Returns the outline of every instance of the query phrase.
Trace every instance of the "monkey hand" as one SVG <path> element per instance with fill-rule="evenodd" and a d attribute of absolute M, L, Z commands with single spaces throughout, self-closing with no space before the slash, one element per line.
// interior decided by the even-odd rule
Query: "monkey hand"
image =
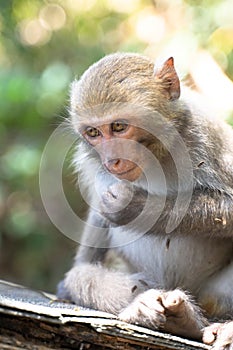
<path fill-rule="evenodd" d="M 106 192 L 102 193 L 102 200 L 101 207 L 103 215 L 109 220 L 114 223 L 118 225 L 124 225 L 136 218 L 140 213 L 143 207 L 144 203 L 144 196 L 146 199 L 145 191 L 141 190 L 137 190 L 137 188 L 127 181 L 119 181 L 110 186 Z"/>
<path fill-rule="evenodd" d="M 207 324 L 204 319 L 199 310 L 195 305 L 193 305 L 186 294 L 180 290 L 177 290 L 166 292 L 159 290 L 151 289 L 137 296 L 132 303 L 119 314 L 119 318 L 124 321 L 137 324 L 154 329 L 162 329 L 168 332 L 182 336 L 184 336 L 195 339 L 201 339 L 203 326 Z"/>
<path fill-rule="evenodd" d="M 123 321 L 137 324 L 154 329 L 163 328 L 166 321 L 165 310 L 164 306 L 162 304 L 161 299 L 162 291 L 153 289 L 150 289 L 145 292 L 138 295 L 131 304 L 127 307 L 119 314 L 119 318 Z"/>
<path fill-rule="evenodd" d="M 107 191 L 103 192 L 102 196 L 103 206 L 106 212 L 113 212 L 111 213 L 117 212 L 124 209 L 129 204 L 133 197 L 134 191 L 133 186 L 129 183 L 126 181 L 120 181 L 118 182 L 113 183 L 115 184 L 110 185 Z"/>
<path fill-rule="evenodd" d="M 233 321 L 229 321 L 231 322 L 219 323 L 214 323 L 208 327 L 204 328 L 203 335 L 203 342 L 209 345 L 213 345 L 212 349 L 215 350 L 233 350 Z"/>

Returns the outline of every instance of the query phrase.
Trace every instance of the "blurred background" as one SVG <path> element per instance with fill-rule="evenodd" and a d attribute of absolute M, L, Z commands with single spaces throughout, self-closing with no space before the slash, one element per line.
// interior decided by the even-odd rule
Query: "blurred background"
<path fill-rule="evenodd" d="M 143 53 L 153 58 L 167 58 L 171 55 L 175 57 L 176 66 L 182 77 L 203 94 L 210 102 L 213 108 L 233 124 L 233 89 L 231 80 L 233 79 L 233 0 L 65 0 L 0 0 L 0 278 L 24 284 L 30 287 L 54 291 L 56 284 L 70 265 L 75 251 L 76 244 L 67 238 L 54 227 L 47 216 L 40 197 L 38 174 L 41 156 L 45 145 L 53 130 L 67 115 L 69 84 L 74 78 L 78 78 L 88 66 L 105 55 L 115 51 L 127 51 Z M 74 189 L 75 178 L 70 168 L 64 172 L 64 185 L 67 197 L 79 211 L 84 203 Z"/>

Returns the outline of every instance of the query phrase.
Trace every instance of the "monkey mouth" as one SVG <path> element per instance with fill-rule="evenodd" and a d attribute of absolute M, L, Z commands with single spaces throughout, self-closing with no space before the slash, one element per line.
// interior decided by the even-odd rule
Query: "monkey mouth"
<path fill-rule="evenodd" d="M 114 175 L 121 180 L 127 180 L 131 182 L 132 182 L 136 180 L 140 177 L 141 173 L 141 169 L 137 166 L 135 166 L 127 170 L 120 172 L 115 173 L 112 175 Z"/>
<path fill-rule="evenodd" d="M 118 176 L 122 176 L 131 172 L 132 171 L 133 171 L 138 167 L 136 166 L 135 166 L 131 168 L 121 172 L 113 171 L 111 171 L 112 174 Z"/>
<path fill-rule="evenodd" d="M 124 179 L 130 181 L 135 181 L 141 175 L 142 169 L 135 163 L 133 161 L 120 159 L 120 160 L 112 162 L 107 162 L 109 163 L 104 164 L 106 168 L 111 174 L 115 176 L 121 180 Z"/>

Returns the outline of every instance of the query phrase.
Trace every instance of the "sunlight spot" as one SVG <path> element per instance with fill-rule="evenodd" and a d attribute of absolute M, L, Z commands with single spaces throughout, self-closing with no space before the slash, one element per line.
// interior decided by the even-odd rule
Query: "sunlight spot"
<path fill-rule="evenodd" d="M 66 21 L 66 14 L 64 10 L 60 5 L 54 4 L 48 4 L 42 8 L 39 15 L 39 19 L 40 21 L 42 26 L 49 30 L 51 30 L 55 31 L 60 29 L 65 25 Z"/>
<path fill-rule="evenodd" d="M 141 15 L 140 15 L 137 21 L 136 26 L 136 33 L 139 39 L 147 43 L 155 43 L 160 41 L 164 37 L 166 29 L 166 25 L 165 20 L 162 16 L 159 15 L 145 14 Z"/>

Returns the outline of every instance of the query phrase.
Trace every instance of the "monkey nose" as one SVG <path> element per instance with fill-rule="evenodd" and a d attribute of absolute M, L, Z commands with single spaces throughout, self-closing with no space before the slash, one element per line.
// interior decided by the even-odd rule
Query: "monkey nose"
<path fill-rule="evenodd" d="M 108 169 L 113 171 L 117 171 L 118 168 L 120 164 L 120 159 L 112 159 L 108 160 L 105 164 L 105 165 Z"/>
<path fill-rule="evenodd" d="M 104 164 L 106 168 L 109 172 L 113 174 L 117 174 L 125 171 L 124 161 L 121 160 L 121 159 L 115 158 L 117 159 L 111 159 L 109 160 Z"/>

